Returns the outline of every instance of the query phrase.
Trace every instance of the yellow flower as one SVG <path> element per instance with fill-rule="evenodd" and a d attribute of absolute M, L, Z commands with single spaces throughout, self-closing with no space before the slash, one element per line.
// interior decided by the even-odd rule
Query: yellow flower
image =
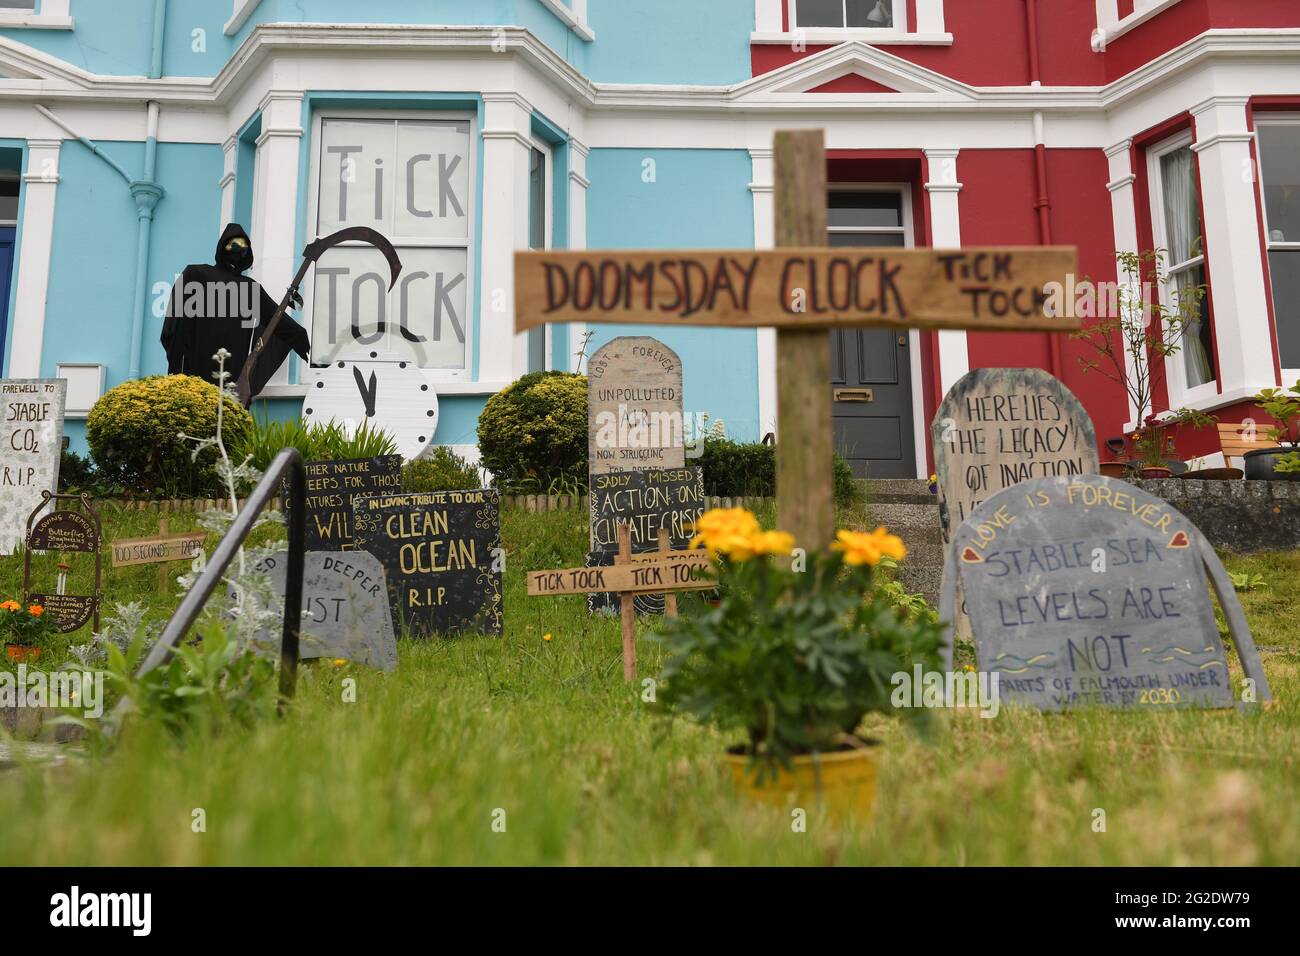
<path fill-rule="evenodd" d="M 18 602 L 14 600 L 10 600 L 0 604 L 0 609 L 8 611 L 15 612 L 20 610 L 20 606 Z"/>
<path fill-rule="evenodd" d="M 750 545 L 754 555 L 763 555 L 786 556 L 792 553 L 795 543 L 793 536 L 787 532 L 777 531 L 765 531 L 752 536 Z"/>
<path fill-rule="evenodd" d="M 336 668 L 344 667 L 348 663 L 346 659 L 336 659 L 332 662 Z"/>
<path fill-rule="evenodd" d="M 884 555 L 901 561 L 906 555 L 906 549 L 901 539 L 888 533 L 886 527 L 882 526 L 870 533 L 841 530 L 837 533 L 837 540 L 831 545 L 832 549 L 843 553 L 845 563 L 854 566 L 865 564 L 876 566 Z"/>
<path fill-rule="evenodd" d="M 28 606 L 28 613 L 35 617 L 39 617 L 43 615 L 45 610 L 43 606 L 36 604 Z"/>
<path fill-rule="evenodd" d="M 758 522 L 752 513 L 742 508 L 727 509 L 713 509 L 701 515 L 694 525 L 695 534 L 690 543 L 692 548 L 702 544 L 711 554 L 724 554 L 735 556 L 734 552 L 746 552 L 749 540 L 761 531 Z"/>
<path fill-rule="evenodd" d="M 551 633 L 547 633 L 543 635 L 543 640 L 547 642 L 552 641 L 553 637 Z"/>

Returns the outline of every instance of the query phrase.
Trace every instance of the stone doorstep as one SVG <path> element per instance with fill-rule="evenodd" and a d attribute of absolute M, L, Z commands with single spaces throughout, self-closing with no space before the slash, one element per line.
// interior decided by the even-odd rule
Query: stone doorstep
<path fill-rule="evenodd" d="M 858 481 L 864 488 L 869 504 L 901 503 L 922 504 L 937 503 L 937 496 L 930 494 L 927 481 L 918 479 L 870 479 Z"/>

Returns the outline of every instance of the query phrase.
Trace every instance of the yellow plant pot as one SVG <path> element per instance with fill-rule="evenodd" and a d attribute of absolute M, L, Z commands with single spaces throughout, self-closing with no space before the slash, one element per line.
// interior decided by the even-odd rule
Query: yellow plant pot
<path fill-rule="evenodd" d="M 794 772 L 778 767 L 776 778 L 766 778 L 759 784 L 750 768 L 748 755 L 727 754 L 726 758 L 738 789 L 751 801 L 784 810 L 797 807 L 811 811 L 819 808 L 833 820 L 864 819 L 871 814 L 875 801 L 877 785 L 877 762 L 873 747 L 834 753 L 794 757 Z"/>

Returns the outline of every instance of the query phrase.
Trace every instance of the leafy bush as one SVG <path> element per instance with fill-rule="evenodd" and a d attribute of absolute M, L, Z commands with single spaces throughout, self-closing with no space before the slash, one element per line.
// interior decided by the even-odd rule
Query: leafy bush
<path fill-rule="evenodd" d="M 688 464 L 702 466 L 706 495 L 722 497 L 771 497 L 775 495 L 776 479 L 775 446 L 734 441 L 724 437 L 706 435 L 702 443 L 702 453 L 697 460 L 688 460 Z M 836 452 L 832 462 L 835 502 L 842 507 L 859 503 L 862 494 L 848 463 Z"/>
<path fill-rule="evenodd" d="M 94 494 L 101 481 L 92 460 L 63 448 L 61 455 L 58 489 L 60 493 L 77 493 L 83 491 Z"/>
<path fill-rule="evenodd" d="M 411 492 L 429 492 L 455 490 L 480 489 L 483 485 L 479 470 L 451 449 L 444 446 L 438 446 L 426 457 L 406 464 L 402 471 L 402 489 Z"/>
<path fill-rule="evenodd" d="M 489 399 L 478 421 L 478 440 L 484 466 L 492 472 L 498 487 L 507 492 L 536 491 L 585 486 L 587 475 L 587 387 L 585 375 L 548 371 L 527 374 Z"/>
<path fill-rule="evenodd" d="M 197 439 L 212 438 L 216 433 L 218 400 L 224 401 L 224 436 L 227 443 L 238 444 L 253 428 L 253 419 L 234 397 L 222 395 L 216 387 L 192 375 L 151 376 L 123 383 L 109 391 L 96 402 L 87 419 L 87 439 L 95 463 L 104 480 L 137 493 L 167 497 L 208 497 L 220 487 L 214 466 L 218 457 L 216 448 L 204 447 L 195 458 L 190 448 L 179 436 L 182 432 Z"/>
<path fill-rule="evenodd" d="M 748 738 L 744 748 L 762 777 L 789 766 L 796 755 L 833 752 L 853 743 L 853 736 L 865 714 L 879 712 L 923 723 L 929 715 L 924 708 L 895 709 L 891 700 L 893 675 L 917 665 L 937 669 L 943 628 L 929 616 L 896 608 L 893 596 L 880 592 L 874 570 L 885 558 L 902 559 L 906 552 L 901 540 L 881 528 L 871 533 L 840 531 L 831 551 L 812 550 L 801 569 L 788 560 L 795 542 L 788 533 L 762 531 L 753 515 L 742 509 L 715 509 L 700 517 L 697 536 L 714 558 L 722 596 L 717 605 L 699 615 L 665 619 L 656 638 L 670 653 L 660 678 L 659 701 L 666 707 L 729 731 L 743 731 Z"/>
<path fill-rule="evenodd" d="M 307 462 L 377 457 L 396 453 L 397 447 L 393 435 L 365 421 L 352 433 L 335 421 L 306 425 L 300 418 L 278 422 L 260 414 L 246 435 L 231 445 L 231 459 L 238 463 L 251 456 L 250 465 L 264 472 L 278 453 L 287 446 L 297 449 Z"/>

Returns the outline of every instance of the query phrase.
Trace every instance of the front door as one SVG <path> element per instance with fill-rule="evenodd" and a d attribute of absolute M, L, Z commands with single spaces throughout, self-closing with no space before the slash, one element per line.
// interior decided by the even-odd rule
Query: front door
<path fill-rule="evenodd" d="M 909 333 L 890 329 L 834 329 L 830 333 L 832 379 L 831 383 L 835 449 L 849 462 L 858 478 L 916 478 Z M 834 189 L 829 193 L 829 245 L 833 247 L 903 247 L 907 245 L 904 193 L 900 190 Z"/>
<path fill-rule="evenodd" d="M 3 364 L 7 331 L 7 323 L 11 291 L 15 237 L 16 229 L 12 226 L 0 225 L 0 364 Z"/>

